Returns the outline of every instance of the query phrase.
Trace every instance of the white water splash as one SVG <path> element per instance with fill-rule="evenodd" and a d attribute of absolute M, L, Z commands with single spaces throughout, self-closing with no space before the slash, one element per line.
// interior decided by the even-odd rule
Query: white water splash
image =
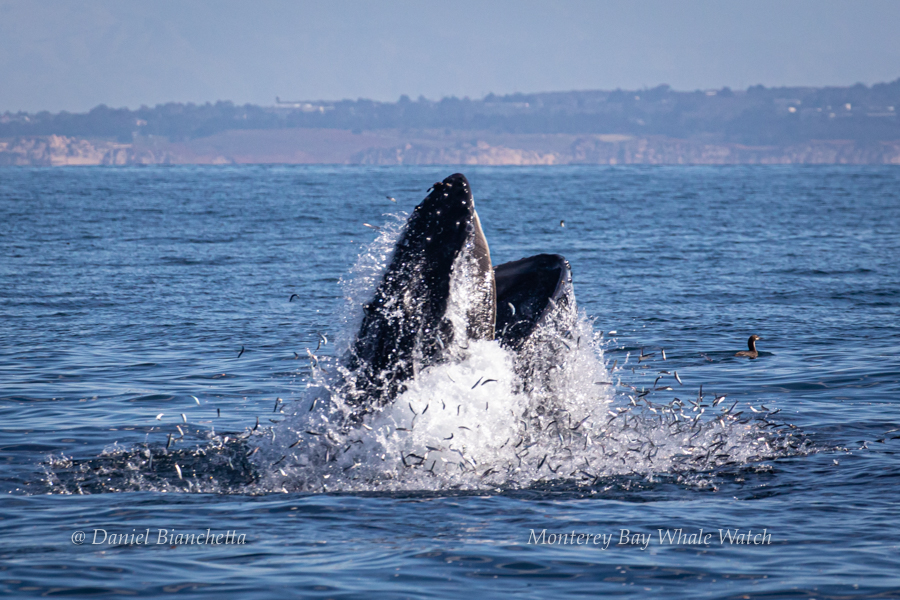
<path fill-rule="evenodd" d="M 48 457 L 45 480 L 53 493 L 94 493 L 108 491 L 151 490 L 176 492 L 257 493 L 300 491 L 399 491 L 502 490 L 552 487 L 596 489 L 624 476 L 651 482 L 658 478 L 701 487 L 715 487 L 714 470 L 739 468 L 768 459 L 812 451 L 808 440 L 767 419 L 768 411 L 744 416 L 742 407 L 699 395 L 697 400 L 654 401 L 671 389 L 675 377 L 662 372 L 661 388 L 639 390 L 619 382 L 626 365 L 610 370 L 604 362 L 602 334 L 594 333 L 591 320 L 571 307 L 558 306 L 558 318 L 532 335 L 534 343 L 516 353 L 493 341 L 465 341 L 463 318 L 476 285 L 465 266 L 454 268 L 449 314 L 456 334 L 443 363 L 417 369 L 395 401 L 357 421 L 348 418 L 354 409 L 344 404 L 340 391 L 353 377 L 339 360 L 351 347 L 362 318 L 362 305 L 369 301 L 384 272 L 406 218 L 397 214 L 362 252 L 342 287 L 346 300 L 333 356 L 311 357 L 312 372 L 305 393 L 282 409 L 288 416 L 274 427 L 256 426 L 231 436 L 197 429 L 192 434 L 200 445 L 167 449 L 168 444 L 155 442 L 132 448 L 110 447 L 97 457 L 79 462 L 69 457 Z"/>
<path fill-rule="evenodd" d="M 616 397 L 613 376 L 604 363 L 601 339 L 585 314 L 569 315 L 565 332 L 551 325 L 534 335 L 536 343 L 517 354 L 494 341 L 466 341 L 461 332 L 474 282 L 467 269 L 455 265 L 448 312 L 458 334 L 445 363 L 415 369 L 403 392 L 384 408 L 366 415 L 360 423 L 347 417 L 354 411 L 342 401 L 340 385 L 353 375 L 342 368 L 338 357 L 315 363 L 306 396 L 298 401 L 294 413 L 262 437 L 255 460 L 262 489 L 290 491 L 464 490 L 525 488 L 559 481 L 593 486 L 604 478 L 625 475 L 649 476 L 693 472 L 775 456 L 784 446 L 776 435 L 756 422 L 736 418 L 723 405 L 713 417 L 710 402 L 654 404 L 647 393 Z M 347 304 L 340 349 L 349 349 L 361 318 L 360 306 L 371 298 L 403 226 L 399 223 L 386 226 L 377 239 L 363 251 L 349 278 L 343 282 Z"/>

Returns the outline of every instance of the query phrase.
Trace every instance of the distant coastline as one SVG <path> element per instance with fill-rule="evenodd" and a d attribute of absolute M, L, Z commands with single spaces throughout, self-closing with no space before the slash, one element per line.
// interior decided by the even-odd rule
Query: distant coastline
<path fill-rule="evenodd" d="M 405 96 L 395 103 L 364 100 L 281 102 L 269 107 L 221 102 L 200 105 L 172 103 L 133 110 L 99 106 L 86 113 L 0 113 L 0 165 L 261 164 L 469 164 L 498 165 L 633 164 L 900 164 L 900 81 L 887 83 L 823 88 L 791 87 L 676 91 L 664 85 L 645 90 L 583 91 L 488 96 L 478 99 L 412 100 Z"/>
<path fill-rule="evenodd" d="M 813 140 L 789 145 L 752 145 L 707 142 L 661 136 L 640 137 L 617 134 L 599 135 L 548 134 L 541 135 L 464 132 L 449 134 L 428 131 L 402 132 L 387 130 L 355 134 L 344 129 L 294 129 L 229 131 L 202 138 L 177 142 L 156 138 L 137 138 L 131 143 L 53 135 L 0 139 L 0 166 L 69 166 L 187 164 L 207 165 L 224 164 L 358 164 L 381 165 L 567 165 L 582 164 L 615 165 L 837 164 L 900 164 L 900 141 Z"/>

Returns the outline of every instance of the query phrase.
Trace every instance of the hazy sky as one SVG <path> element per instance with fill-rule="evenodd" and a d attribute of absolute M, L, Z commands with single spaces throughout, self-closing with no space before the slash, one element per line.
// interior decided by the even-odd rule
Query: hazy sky
<path fill-rule="evenodd" d="M 166 0 L 0 0 L 0 110 L 86 110 L 98 104 L 135 107 L 171 101 L 200 102 L 223 100 L 271 105 L 275 99 L 319 99 L 368 98 L 394 101 L 402 94 L 438 99 L 449 95 L 477 97 L 497 93 L 652 87 L 662 83 L 684 90 L 755 85 L 844 85 L 889 81 L 900 78 L 900 2 L 892 0 L 841 1 L 564 1 L 327 1 L 323 2 Z"/>

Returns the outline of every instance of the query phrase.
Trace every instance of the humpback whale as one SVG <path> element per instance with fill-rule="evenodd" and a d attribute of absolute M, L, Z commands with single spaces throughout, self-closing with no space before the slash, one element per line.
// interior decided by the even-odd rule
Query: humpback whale
<path fill-rule="evenodd" d="M 566 331 L 575 318 L 575 303 L 569 264 L 560 254 L 540 254 L 494 267 L 466 176 L 456 173 L 433 185 L 425 199 L 416 207 L 403 228 L 392 255 L 370 301 L 364 305 L 361 325 L 344 363 L 346 367 L 345 401 L 360 415 L 386 405 L 405 389 L 404 384 L 420 369 L 436 364 L 466 350 L 469 340 L 494 340 L 517 353 L 517 369 L 524 375 L 534 374 L 536 367 L 528 352 L 546 342 L 547 332 Z"/>

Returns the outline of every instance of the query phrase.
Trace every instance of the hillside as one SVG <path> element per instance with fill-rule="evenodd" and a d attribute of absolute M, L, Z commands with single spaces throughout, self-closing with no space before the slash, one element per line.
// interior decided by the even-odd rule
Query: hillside
<path fill-rule="evenodd" d="M 99 106 L 86 113 L 5 113 L 0 116 L 0 164 L 306 163 L 421 164 L 576 164 L 898 163 L 900 139 L 900 79 L 890 83 L 826 88 L 768 88 L 757 86 L 737 92 L 728 89 L 682 92 L 661 86 L 648 90 L 563 92 L 490 96 L 478 100 L 451 98 L 434 101 L 403 97 L 394 103 L 365 100 L 330 102 L 281 102 L 269 107 L 220 102 L 201 105 L 173 103 L 130 110 Z"/>

